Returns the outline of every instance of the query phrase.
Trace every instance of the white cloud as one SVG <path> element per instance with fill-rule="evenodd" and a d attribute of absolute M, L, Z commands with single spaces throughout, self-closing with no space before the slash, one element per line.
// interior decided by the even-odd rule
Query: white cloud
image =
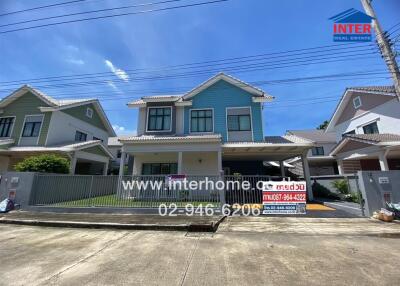
<path fill-rule="evenodd" d="M 85 61 L 81 59 L 76 59 L 71 57 L 65 60 L 67 61 L 67 62 L 72 64 L 79 65 L 84 65 L 85 63 Z"/>
<path fill-rule="evenodd" d="M 114 131 L 118 132 L 122 132 L 126 130 L 125 129 L 123 126 L 116 125 L 112 125 L 112 126 L 114 130 Z"/>
<path fill-rule="evenodd" d="M 107 81 L 107 85 L 108 85 L 112 88 L 117 91 L 120 91 L 116 85 L 111 81 Z"/>
<path fill-rule="evenodd" d="M 117 125 L 112 125 L 112 126 L 114 130 L 117 134 L 118 135 L 132 135 L 132 136 L 136 135 L 136 130 L 127 130 L 125 127 Z"/>
<path fill-rule="evenodd" d="M 106 65 L 116 76 L 122 80 L 127 81 L 129 81 L 129 76 L 125 71 L 121 69 L 116 67 L 112 62 L 108 60 L 104 60 L 104 61 Z"/>

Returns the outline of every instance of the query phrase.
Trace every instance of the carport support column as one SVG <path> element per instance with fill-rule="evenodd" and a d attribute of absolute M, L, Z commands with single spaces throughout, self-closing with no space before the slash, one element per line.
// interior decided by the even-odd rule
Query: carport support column
<path fill-rule="evenodd" d="M 282 178 L 284 178 L 286 176 L 285 172 L 284 161 L 280 161 L 279 164 L 280 162 L 280 169 Z"/>
<path fill-rule="evenodd" d="M 103 175 L 106 176 L 108 173 L 109 162 L 105 162 L 107 163 L 104 163 Z"/>
<path fill-rule="evenodd" d="M 183 156 L 182 152 L 178 152 L 178 174 L 182 174 L 182 168 Z"/>
<path fill-rule="evenodd" d="M 344 175 L 343 160 L 339 160 L 338 158 L 337 162 L 339 175 Z"/>
<path fill-rule="evenodd" d="M 77 160 L 76 155 L 74 152 L 71 157 L 70 166 L 69 172 L 70 174 L 74 174 L 75 172 Z"/>
<path fill-rule="evenodd" d="M 302 160 L 304 177 L 305 180 L 307 185 L 307 196 L 309 201 L 313 200 L 312 186 L 311 182 L 310 175 L 309 167 L 307 157 L 308 150 L 307 150 L 303 152 L 302 156 Z"/>
<path fill-rule="evenodd" d="M 120 159 L 119 174 L 117 190 L 117 197 L 120 198 L 122 197 L 122 181 L 124 173 L 124 169 L 125 163 L 126 154 L 125 151 L 122 150 Z"/>
<path fill-rule="evenodd" d="M 218 151 L 217 154 L 217 161 L 218 173 L 220 176 L 221 172 L 223 175 L 222 159 L 222 151 Z"/>
<path fill-rule="evenodd" d="M 119 171 L 119 175 L 121 178 L 124 174 L 124 168 L 125 164 L 126 154 L 123 150 L 121 153 L 120 162 Z"/>
<path fill-rule="evenodd" d="M 384 150 L 386 151 L 382 151 L 379 155 L 379 162 L 381 170 L 382 171 L 389 171 L 389 168 L 387 160 L 387 154 L 389 150 Z"/>

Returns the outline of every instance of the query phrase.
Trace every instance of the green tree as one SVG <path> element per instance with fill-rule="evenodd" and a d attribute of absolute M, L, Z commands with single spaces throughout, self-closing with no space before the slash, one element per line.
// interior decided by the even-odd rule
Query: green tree
<path fill-rule="evenodd" d="M 326 120 L 316 128 L 319 130 L 325 130 L 327 127 L 329 123 L 329 122 L 330 121 Z"/>
<path fill-rule="evenodd" d="M 343 180 L 336 180 L 331 183 L 332 185 L 336 190 L 342 194 L 349 194 L 349 186 L 347 182 L 348 181 L 341 179 Z"/>
<path fill-rule="evenodd" d="M 65 174 L 69 172 L 69 167 L 70 163 L 69 160 L 63 157 L 51 154 L 44 154 L 42 155 L 34 156 L 26 158 L 20 162 L 15 165 L 14 169 L 19 172 L 30 172 L 51 173 L 58 173 Z"/>

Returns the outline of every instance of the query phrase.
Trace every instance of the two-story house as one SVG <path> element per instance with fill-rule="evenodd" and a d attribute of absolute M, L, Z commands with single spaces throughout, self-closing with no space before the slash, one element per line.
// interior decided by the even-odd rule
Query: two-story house
<path fill-rule="evenodd" d="M 106 174 L 109 160 L 113 157 L 106 147 L 109 136 L 115 136 L 115 133 L 101 105 L 97 99 L 85 99 L 57 100 L 29 86 L 24 85 L 0 101 L 0 172 L 13 170 L 16 163 L 29 156 L 48 153 L 57 154 L 70 158 L 70 172 L 74 174 Z"/>
<path fill-rule="evenodd" d="M 347 88 L 336 108 L 328 126 L 325 132 L 335 132 L 338 143 L 332 150 L 330 154 L 334 156 L 337 160 L 340 174 L 349 174 L 354 173 L 360 170 L 400 170 L 400 103 L 397 97 L 393 86 L 370 86 L 368 87 L 355 87 Z"/>
<path fill-rule="evenodd" d="M 139 175 L 181 174 L 185 175 L 218 176 L 222 174 L 263 175 L 269 175 L 263 161 L 279 161 L 284 176 L 284 163 L 286 159 L 306 154 L 313 144 L 308 140 L 302 139 L 294 135 L 276 136 L 264 136 L 263 127 L 263 104 L 269 102 L 274 98 L 262 90 L 226 74 L 220 73 L 182 95 L 152 96 L 143 97 L 127 105 L 138 109 L 138 117 L 137 136 L 119 139 L 122 145 L 122 159 L 127 154 L 134 157 L 132 174 Z"/>
<path fill-rule="evenodd" d="M 331 155 L 330 154 L 332 150 L 337 144 L 336 139 L 336 133 L 332 132 L 326 132 L 323 130 L 311 129 L 306 130 L 288 130 L 286 134 L 290 135 L 294 135 L 314 142 L 315 146 L 308 151 L 307 158 L 309 164 L 310 172 L 310 176 L 315 176 L 338 175 L 338 169 L 337 165 L 336 158 Z M 302 177 L 303 176 L 303 172 L 301 164 L 301 158 L 295 158 L 288 163 L 295 165 L 294 171 L 292 168 L 293 172 Z"/>

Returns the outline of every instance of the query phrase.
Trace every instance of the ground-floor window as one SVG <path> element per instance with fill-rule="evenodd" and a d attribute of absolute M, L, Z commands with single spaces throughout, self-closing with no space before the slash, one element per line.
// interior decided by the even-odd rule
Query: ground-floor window
<path fill-rule="evenodd" d="M 143 163 L 142 168 L 142 175 L 162 175 L 177 174 L 177 163 Z"/>

